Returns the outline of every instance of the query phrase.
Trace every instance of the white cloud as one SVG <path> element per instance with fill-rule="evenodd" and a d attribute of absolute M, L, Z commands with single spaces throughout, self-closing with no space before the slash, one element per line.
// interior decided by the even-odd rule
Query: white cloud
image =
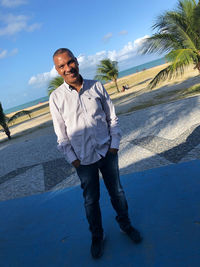
<path fill-rule="evenodd" d="M 134 57 L 138 56 L 138 49 L 142 44 L 144 41 L 148 36 L 147 35 L 143 37 L 136 40 L 132 42 L 128 42 L 121 50 L 104 51 L 98 52 L 94 55 L 90 55 L 88 56 L 82 55 L 78 56 L 78 60 L 80 65 L 80 70 L 85 76 L 89 78 L 94 77 L 96 71 L 96 67 L 102 59 L 107 58 L 108 58 L 114 61 L 117 61 L 120 69 L 128 68 L 130 66 L 128 65 L 133 66 L 134 64 Z"/>
<path fill-rule="evenodd" d="M 57 76 L 58 76 L 58 74 L 55 68 L 56 67 L 53 67 L 50 72 L 47 72 L 39 74 L 36 75 L 31 77 L 28 82 L 28 84 L 36 87 L 39 88 L 46 86 L 47 86 L 49 81 L 53 78 Z"/>
<path fill-rule="evenodd" d="M 129 31 L 123 30 L 119 32 L 119 35 L 127 35 L 129 33 L 127 32 Z"/>
<path fill-rule="evenodd" d="M 106 34 L 103 38 L 103 41 L 106 42 L 107 42 L 112 38 L 113 34 L 111 33 Z"/>
<path fill-rule="evenodd" d="M 9 52 L 9 51 L 5 49 L 1 51 L 1 48 L 0 51 L 0 59 L 5 58 L 9 56 L 13 56 L 18 53 L 18 49 L 16 48 L 14 48 L 14 49 Z"/>
<path fill-rule="evenodd" d="M 11 8 L 24 4 L 28 3 L 27 2 L 26 0 L 1 0 L 1 2 L 0 2 L 2 6 L 6 7 Z"/>
<path fill-rule="evenodd" d="M 85 78 L 89 78 L 89 79 L 94 77 L 96 72 L 96 68 L 100 61 L 105 58 L 108 58 L 112 60 L 117 61 L 120 69 L 126 69 L 134 66 L 139 64 L 141 63 L 138 63 L 134 64 L 134 58 L 138 58 L 138 49 L 144 41 L 148 36 L 147 35 L 145 36 L 127 44 L 122 49 L 117 51 L 118 50 L 107 51 L 105 50 L 97 52 L 95 55 L 89 55 L 87 56 L 82 54 L 77 57 L 79 64 L 80 72 Z M 50 72 L 46 72 L 41 74 L 37 74 L 37 75 L 31 77 L 28 83 L 33 86 L 38 87 L 42 87 L 47 86 L 47 85 L 50 80 L 58 75 L 57 72 L 54 67 L 53 67 Z"/>
<path fill-rule="evenodd" d="M 29 26 L 27 26 L 26 30 L 29 32 L 33 32 L 33 31 L 41 28 L 41 24 L 39 23 L 35 23 Z"/>
<path fill-rule="evenodd" d="M 13 56 L 17 54 L 18 53 L 18 49 L 16 48 L 15 47 L 12 51 L 11 49 L 10 56 Z"/>
<path fill-rule="evenodd" d="M 29 32 L 34 30 L 40 28 L 41 24 L 37 23 L 36 23 L 29 25 L 28 23 L 29 17 L 24 15 L 18 15 L 8 14 L 4 15 L 0 14 L 0 21 L 2 21 L 5 26 L 0 28 L 0 36 L 10 36 L 15 34 L 24 30 Z"/>
<path fill-rule="evenodd" d="M 7 50 L 2 50 L 4 51 L 0 51 L 0 59 L 5 58 L 7 55 Z"/>

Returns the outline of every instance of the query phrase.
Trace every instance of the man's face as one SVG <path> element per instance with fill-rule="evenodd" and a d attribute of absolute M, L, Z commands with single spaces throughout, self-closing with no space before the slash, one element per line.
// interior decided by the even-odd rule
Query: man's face
<path fill-rule="evenodd" d="M 76 84 L 77 81 L 79 81 L 79 69 L 77 60 L 71 53 L 65 52 L 66 53 L 59 54 L 55 56 L 54 57 L 54 61 L 55 67 L 58 73 L 63 77 L 67 84 L 68 83 L 70 85 Z"/>

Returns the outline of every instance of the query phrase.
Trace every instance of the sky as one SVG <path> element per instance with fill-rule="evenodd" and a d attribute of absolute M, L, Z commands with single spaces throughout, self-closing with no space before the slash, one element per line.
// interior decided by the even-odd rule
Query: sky
<path fill-rule="evenodd" d="M 152 27 L 157 17 L 165 11 L 174 9 L 177 4 L 177 0 L 170 0 L 166 1 L 160 0 L 142 0 L 138 1 L 130 0 L 78 0 L 74 1 L 64 0 L 0 0 L 0 101 L 4 109 L 6 109 L 46 96 L 49 81 L 58 75 L 54 67 L 52 57 L 53 53 L 59 48 L 63 47 L 70 48 L 79 61 L 80 72 L 84 78 L 93 79 L 96 73 L 97 64 L 103 59 L 107 58 L 118 61 L 119 71 L 127 69 L 150 61 L 161 57 L 161 55 L 139 55 L 138 50 L 144 39 L 153 34 Z"/>

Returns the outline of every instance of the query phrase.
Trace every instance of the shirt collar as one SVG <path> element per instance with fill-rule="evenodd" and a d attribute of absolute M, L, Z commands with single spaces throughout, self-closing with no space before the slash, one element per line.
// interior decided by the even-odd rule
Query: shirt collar
<path fill-rule="evenodd" d="M 65 82 L 65 81 L 64 79 L 64 84 L 67 90 L 69 90 L 71 93 L 73 89 L 74 90 L 75 90 L 74 87 L 71 86 Z M 84 80 L 82 76 L 80 75 L 82 82 L 82 86 L 80 90 L 82 89 L 84 84 Z"/>

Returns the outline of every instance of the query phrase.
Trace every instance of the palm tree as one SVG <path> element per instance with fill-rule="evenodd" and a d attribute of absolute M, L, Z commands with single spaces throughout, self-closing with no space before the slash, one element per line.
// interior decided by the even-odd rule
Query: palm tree
<path fill-rule="evenodd" d="M 167 53 L 165 57 L 169 63 L 169 65 L 158 73 L 149 84 L 151 89 L 155 87 L 159 82 L 167 78 L 171 78 L 183 73 L 186 67 L 193 64 L 196 69 L 200 72 L 200 0 L 197 5 L 196 0 L 179 0 L 177 7 L 174 11 L 168 11 L 157 17 L 156 23 L 152 26 L 153 30 L 157 30 L 157 32 L 150 37 L 145 40 L 142 47 L 140 51 L 144 54 L 151 53 Z"/>
<path fill-rule="evenodd" d="M 10 132 L 10 131 L 7 124 L 7 119 L 3 111 L 2 105 L 0 101 L 0 125 L 2 126 L 3 130 L 6 134 L 8 137 L 8 139 L 11 139 Z"/>
<path fill-rule="evenodd" d="M 31 119 L 31 111 L 27 110 L 23 110 L 21 111 L 20 111 L 16 113 L 7 120 L 9 121 L 7 121 L 9 124 L 12 123 L 18 118 L 25 115 L 28 115 L 29 119 Z"/>
<path fill-rule="evenodd" d="M 62 84 L 63 84 L 64 80 L 61 76 L 58 76 L 54 78 L 49 82 L 48 91 L 48 92 L 49 97 L 51 93 Z"/>
<path fill-rule="evenodd" d="M 110 80 L 114 81 L 116 87 L 118 92 L 119 92 L 118 83 L 117 85 L 118 71 L 118 62 L 116 61 L 112 61 L 109 59 L 105 59 L 101 60 L 99 65 L 97 67 L 97 74 L 94 78 L 103 81 L 110 81 Z"/>

